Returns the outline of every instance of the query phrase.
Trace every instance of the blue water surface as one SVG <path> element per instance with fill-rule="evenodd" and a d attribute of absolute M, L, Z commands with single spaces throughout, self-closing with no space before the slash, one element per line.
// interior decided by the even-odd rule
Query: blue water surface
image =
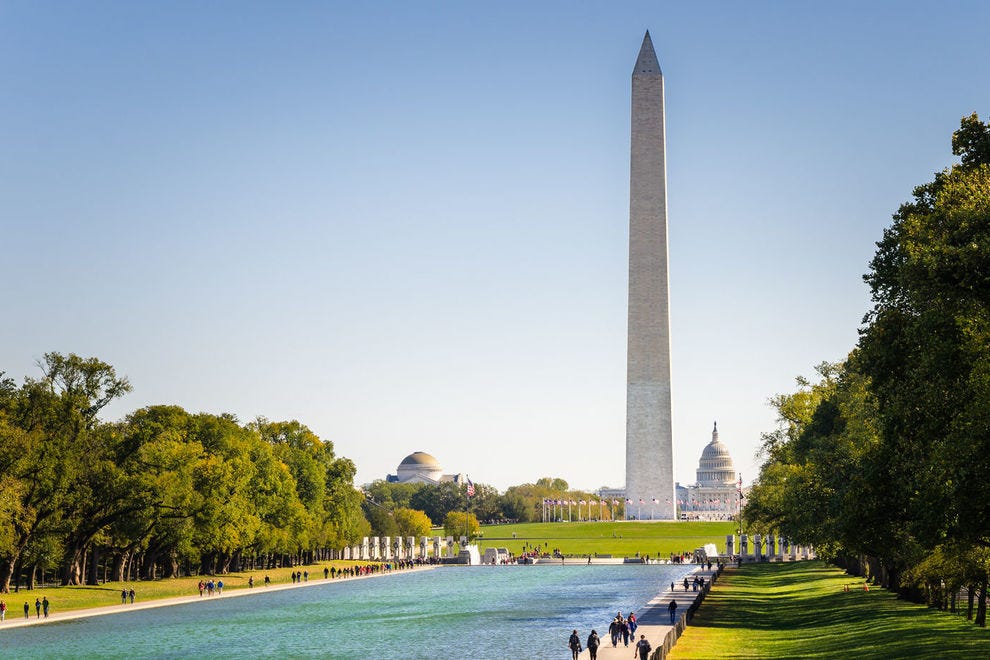
<path fill-rule="evenodd" d="M 255 658 L 259 657 L 368 659 L 379 658 L 570 658 L 564 642 L 576 627 L 584 638 L 594 627 L 602 635 L 616 612 L 638 611 L 666 585 L 683 577 L 688 567 L 675 565 L 446 567 L 372 579 L 334 582 L 237 598 L 213 598 L 186 604 L 0 631 L 0 658 Z"/>

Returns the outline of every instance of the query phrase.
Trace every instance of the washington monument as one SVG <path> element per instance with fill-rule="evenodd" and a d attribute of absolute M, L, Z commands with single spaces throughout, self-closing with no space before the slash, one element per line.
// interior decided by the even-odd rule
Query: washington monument
<path fill-rule="evenodd" d="M 626 518 L 675 520 L 676 514 L 672 443 L 669 296 L 663 78 L 653 44 L 647 31 L 632 76 L 629 283 L 627 375 L 626 484 Z"/>

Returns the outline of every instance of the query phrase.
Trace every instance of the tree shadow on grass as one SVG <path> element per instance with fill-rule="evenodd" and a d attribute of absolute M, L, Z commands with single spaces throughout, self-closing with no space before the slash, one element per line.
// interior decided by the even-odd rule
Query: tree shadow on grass
<path fill-rule="evenodd" d="M 990 657 L 990 637 L 957 618 L 901 602 L 891 593 L 877 589 L 869 592 L 862 591 L 862 581 L 841 574 L 816 562 L 790 564 L 754 564 L 727 572 L 700 608 L 690 626 L 699 630 L 721 630 L 725 637 L 739 640 L 738 653 L 747 654 L 746 648 L 764 648 L 776 657 L 933 658 L 963 657 L 972 658 Z M 847 592 L 842 589 L 845 584 L 855 585 Z"/>

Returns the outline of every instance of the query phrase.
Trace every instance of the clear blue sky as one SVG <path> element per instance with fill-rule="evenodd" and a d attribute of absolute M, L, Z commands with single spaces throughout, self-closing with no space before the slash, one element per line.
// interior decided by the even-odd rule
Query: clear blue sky
<path fill-rule="evenodd" d="M 755 477 L 760 434 L 774 427 L 768 396 L 789 390 L 820 361 L 841 359 L 854 344 L 869 295 L 861 277 L 890 215 L 916 186 L 953 161 L 948 140 L 964 114 L 990 114 L 990 5 L 984 2 L 676 3 L 476 3 L 0 2 L 0 369 L 20 380 L 47 350 L 99 356 L 131 379 L 135 391 L 106 412 L 112 420 L 144 405 L 170 403 L 196 411 L 300 420 L 357 463 L 359 483 L 382 477 L 412 450 L 433 453 L 445 468 L 500 487 L 558 475 L 580 488 L 623 485 L 630 77 L 644 31 L 650 29 L 666 79 L 676 479 L 691 483 L 714 419 L 747 483 Z"/>

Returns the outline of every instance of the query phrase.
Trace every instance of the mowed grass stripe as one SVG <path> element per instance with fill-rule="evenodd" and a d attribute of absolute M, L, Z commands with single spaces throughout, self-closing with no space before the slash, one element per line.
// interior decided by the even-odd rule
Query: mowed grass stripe
<path fill-rule="evenodd" d="M 975 626 L 964 617 L 935 611 L 926 607 L 898 600 L 894 594 L 877 588 L 865 593 L 861 581 L 820 562 L 798 562 L 778 564 L 751 564 L 726 570 L 669 656 L 677 660 L 726 658 L 990 658 L 990 632 Z M 845 593 L 843 586 L 849 584 L 851 590 Z"/>

